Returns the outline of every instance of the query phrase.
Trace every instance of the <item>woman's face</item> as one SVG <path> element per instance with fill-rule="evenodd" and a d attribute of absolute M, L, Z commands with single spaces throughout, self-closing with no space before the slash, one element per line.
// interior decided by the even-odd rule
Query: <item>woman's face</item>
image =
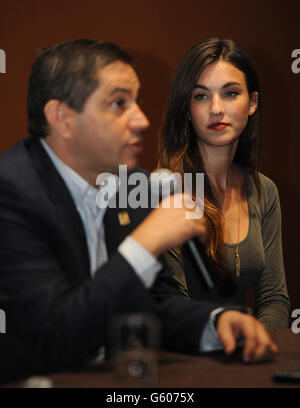
<path fill-rule="evenodd" d="M 214 146 L 224 146 L 232 144 L 237 141 L 247 124 L 248 116 L 253 114 L 257 107 L 258 93 L 254 92 L 250 97 L 247 89 L 246 80 L 244 73 L 230 63 L 222 60 L 219 60 L 206 68 L 200 76 L 193 92 L 190 107 L 190 116 L 195 132 L 204 144 Z"/>

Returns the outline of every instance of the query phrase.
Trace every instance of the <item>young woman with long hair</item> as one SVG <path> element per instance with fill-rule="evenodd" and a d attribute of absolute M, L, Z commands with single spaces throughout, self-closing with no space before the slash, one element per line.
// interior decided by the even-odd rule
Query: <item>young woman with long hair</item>
<path fill-rule="evenodd" d="M 205 259 L 213 274 L 229 273 L 237 287 L 236 293 L 225 300 L 226 303 L 245 304 L 247 288 L 254 287 L 255 301 L 255 315 L 270 330 L 288 326 L 289 316 L 289 300 L 286 285 L 282 251 L 280 206 L 277 188 L 270 179 L 258 172 L 258 168 L 261 146 L 261 127 L 262 105 L 260 88 L 256 70 L 252 61 L 242 49 L 232 40 L 209 39 L 196 45 L 184 56 L 177 69 L 172 87 L 160 136 L 160 150 L 159 167 L 167 168 L 182 175 L 186 173 L 204 173 L 205 187 L 204 214 L 207 232 L 202 241 Z M 169 253 L 169 260 L 174 270 L 174 278 L 180 282 L 182 290 L 186 295 L 194 299 L 218 300 L 224 303 L 217 291 L 209 292 L 204 290 L 198 271 L 190 265 L 185 248 L 177 248 Z"/>

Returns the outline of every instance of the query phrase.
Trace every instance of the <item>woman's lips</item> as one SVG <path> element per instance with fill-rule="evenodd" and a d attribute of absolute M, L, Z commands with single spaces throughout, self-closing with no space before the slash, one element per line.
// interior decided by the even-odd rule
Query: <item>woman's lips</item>
<path fill-rule="evenodd" d="M 208 126 L 208 128 L 212 130 L 216 130 L 220 131 L 225 129 L 226 127 L 230 126 L 230 124 L 222 122 L 218 122 L 214 123 Z"/>

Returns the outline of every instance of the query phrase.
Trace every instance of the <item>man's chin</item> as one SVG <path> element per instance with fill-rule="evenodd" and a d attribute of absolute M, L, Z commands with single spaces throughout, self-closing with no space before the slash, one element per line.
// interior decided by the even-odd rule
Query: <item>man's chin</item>
<path fill-rule="evenodd" d="M 127 171 L 129 171 L 134 169 L 137 167 L 138 163 L 137 157 L 127 157 L 125 158 L 124 158 L 118 163 L 111 167 L 109 171 L 111 174 L 115 174 L 118 175 L 120 170 L 120 166 L 127 166 Z"/>
<path fill-rule="evenodd" d="M 126 160 L 125 160 L 120 164 L 125 165 L 126 165 L 128 170 L 129 171 L 137 167 L 138 163 L 138 161 L 136 157 L 134 158 L 126 158 Z"/>

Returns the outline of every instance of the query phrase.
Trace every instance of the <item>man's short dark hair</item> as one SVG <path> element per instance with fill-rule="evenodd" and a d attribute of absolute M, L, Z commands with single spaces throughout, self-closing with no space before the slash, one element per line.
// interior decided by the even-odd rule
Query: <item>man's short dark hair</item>
<path fill-rule="evenodd" d="M 125 51 L 113 43 L 86 39 L 78 39 L 65 42 L 46 48 L 42 49 L 32 68 L 29 84 L 28 99 L 28 130 L 30 135 L 41 137 L 47 136 L 48 126 L 44 111 L 44 106 L 49 100 L 54 99 L 64 102 L 77 111 L 81 112 L 87 99 L 98 86 L 97 73 L 99 68 L 118 60 L 133 65 L 133 58 Z"/>

